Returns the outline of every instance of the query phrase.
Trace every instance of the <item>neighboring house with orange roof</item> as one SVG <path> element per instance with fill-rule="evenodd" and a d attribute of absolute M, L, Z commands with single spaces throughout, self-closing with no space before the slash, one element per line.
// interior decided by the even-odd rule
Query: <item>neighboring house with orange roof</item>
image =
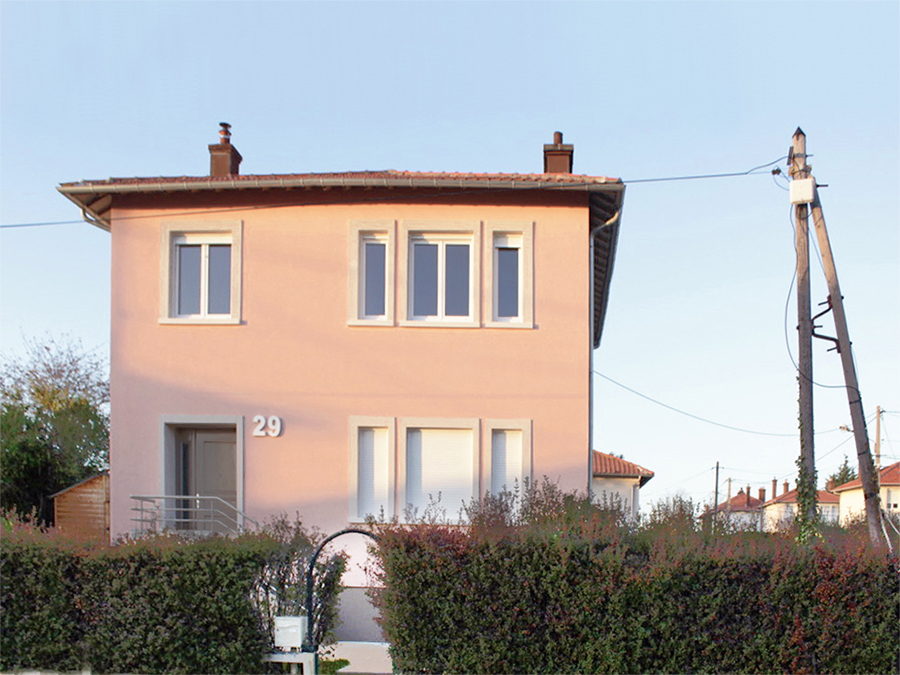
<path fill-rule="evenodd" d="M 789 526 L 795 519 L 799 509 L 798 500 L 798 493 L 796 489 L 789 489 L 789 485 L 785 480 L 784 489 L 782 494 L 766 502 L 762 506 L 763 530 L 772 532 Z M 829 523 L 837 523 L 839 519 L 839 499 L 838 494 L 825 490 L 816 491 L 817 509 L 822 522 Z"/>
<path fill-rule="evenodd" d="M 861 479 L 857 478 L 834 488 L 834 492 L 839 496 L 840 521 L 845 524 L 852 519 L 864 517 L 865 513 L 865 502 Z M 881 506 L 883 510 L 890 514 L 900 514 L 900 461 L 881 469 L 878 473 L 879 478 Z"/>
<path fill-rule="evenodd" d="M 761 509 L 765 494 L 765 489 L 760 489 L 760 499 L 753 497 L 750 493 L 750 486 L 747 486 L 746 492 L 742 487 L 735 496 L 717 505 L 714 509 L 709 508 L 700 516 L 705 520 L 714 519 L 720 523 L 726 524 L 740 530 L 761 530 Z"/>
<path fill-rule="evenodd" d="M 641 487 L 654 476 L 653 472 L 641 466 L 611 454 L 604 453 L 594 450 L 593 454 L 591 494 L 594 500 L 599 503 L 620 507 L 628 519 L 634 522 L 639 518 L 640 499 L 639 495 Z"/>

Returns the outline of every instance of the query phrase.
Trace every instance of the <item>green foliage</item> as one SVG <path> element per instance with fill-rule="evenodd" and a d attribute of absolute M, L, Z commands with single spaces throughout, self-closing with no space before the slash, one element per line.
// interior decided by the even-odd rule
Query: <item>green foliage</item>
<path fill-rule="evenodd" d="M 273 646 L 268 606 L 260 603 L 260 591 L 276 566 L 310 548 L 314 540 L 299 523 L 290 524 L 290 540 L 282 538 L 286 531 L 275 528 L 261 534 L 187 541 L 166 534 L 107 547 L 88 541 L 78 541 L 6 515 L 0 547 L 0 575 L 3 579 L 0 648 L 0 670 L 26 669 L 76 671 L 86 667 L 95 672 L 157 673 L 161 672 L 260 673 L 270 668 L 261 659 Z M 318 635 L 330 635 L 338 591 L 335 575 L 339 578 L 344 560 L 332 557 L 323 563 L 325 583 L 315 586 L 323 608 L 319 613 Z"/>
<path fill-rule="evenodd" d="M 829 476 L 828 481 L 833 483 L 835 487 L 845 484 L 858 478 L 857 468 L 850 466 L 848 458 L 845 454 L 843 463 L 834 473 Z"/>
<path fill-rule="evenodd" d="M 108 456 L 108 418 L 109 388 L 103 361 L 85 352 L 77 341 L 48 339 L 27 343 L 28 359 L 5 359 L 0 377 L 0 507 L 26 513 L 36 510 L 38 518 L 45 523 L 52 523 L 52 505 L 49 496 L 106 468 Z"/>
<path fill-rule="evenodd" d="M 378 526 L 382 589 L 374 593 L 396 668 L 404 672 L 556 673 L 809 672 L 871 673 L 896 671 L 900 629 L 900 593 L 897 586 L 898 560 L 870 548 L 866 538 L 846 534 L 801 547 L 791 537 L 748 532 L 714 534 L 697 529 L 693 504 L 683 500 L 659 507 L 641 528 L 629 528 L 579 495 L 566 495 L 546 484 L 519 500 L 488 499 L 469 507 L 473 526 L 383 524 Z"/>

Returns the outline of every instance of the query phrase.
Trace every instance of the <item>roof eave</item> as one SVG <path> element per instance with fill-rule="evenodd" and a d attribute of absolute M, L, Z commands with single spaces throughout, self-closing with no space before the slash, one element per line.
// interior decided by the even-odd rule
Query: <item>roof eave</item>
<path fill-rule="evenodd" d="M 177 179 L 143 180 L 133 183 L 93 182 L 65 183 L 56 189 L 80 208 L 86 221 L 108 231 L 112 225 L 108 217 L 109 203 L 102 209 L 92 206 L 98 201 L 115 195 L 244 190 L 307 188 L 355 187 L 370 188 L 419 188 L 479 190 L 489 189 L 512 190 L 548 190 L 614 194 L 613 201 L 621 205 L 624 185 L 620 180 L 598 181 L 594 179 L 582 181 L 529 180 L 501 177 L 468 178 L 439 177 L 327 176 L 306 175 L 298 176 L 249 177 L 230 179 Z"/>

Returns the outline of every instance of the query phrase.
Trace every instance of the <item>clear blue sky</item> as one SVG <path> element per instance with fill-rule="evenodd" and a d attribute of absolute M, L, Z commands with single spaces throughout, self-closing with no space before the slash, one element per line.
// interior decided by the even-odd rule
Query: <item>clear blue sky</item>
<path fill-rule="evenodd" d="M 805 130 L 822 198 L 845 300 L 866 413 L 900 410 L 900 6 L 895 2 L 581 2 L 577 3 L 17 2 L 0 1 L 0 269 L 0 352 L 20 355 L 23 337 L 70 333 L 104 354 L 109 348 L 109 235 L 84 223 L 10 229 L 7 225 L 79 220 L 77 209 L 54 190 L 60 182 L 113 176 L 204 175 L 219 121 L 230 121 L 246 174 L 370 169 L 540 172 L 542 146 L 559 129 L 575 147 L 575 172 L 638 179 L 746 171 L 784 156 L 797 125 Z M 679 492 L 702 502 L 711 499 L 716 461 L 737 485 L 770 488 L 771 478 L 795 480 L 797 385 L 788 346 L 796 354 L 796 308 L 789 294 L 794 264 L 792 223 L 785 182 L 763 172 L 745 177 L 632 184 L 628 187 L 610 305 L 595 368 L 606 376 L 660 402 L 719 424 L 785 437 L 733 431 L 674 412 L 597 377 L 595 448 L 622 455 L 657 472 L 643 493 L 650 502 Z M 823 479 L 853 452 L 851 436 L 836 429 L 851 422 L 842 388 L 815 388 L 818 468 Z M 815 379 L 826 386 L 842 383 L 839 359 L 819 341 L 814 345 Z M 900 414 L 884 415 L 883 447 L 888 463 L 900 455 Z M 821 267 L 813 262 L 813 302 L 827 296 Z M 822 332 L 834 333 L 826 316 Z"/>

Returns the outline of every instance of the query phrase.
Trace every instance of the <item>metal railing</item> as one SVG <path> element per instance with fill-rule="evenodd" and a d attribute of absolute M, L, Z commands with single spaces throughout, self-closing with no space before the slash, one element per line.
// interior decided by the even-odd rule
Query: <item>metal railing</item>
<path fill-rule="evenodd" d="M 199 495 L 131 495 L 134 505 L 130 510 L 135 514 L 131 519 L 133 526 L 133 534 L 138 535 L 168 531 L 198 536 L 208 536 L 214 534 L 233 535 L 246 531 L 249 525 L 259 529 L 259 523 L 248 516 L 229 502 L 217 496 L 207 496 Z"/>

